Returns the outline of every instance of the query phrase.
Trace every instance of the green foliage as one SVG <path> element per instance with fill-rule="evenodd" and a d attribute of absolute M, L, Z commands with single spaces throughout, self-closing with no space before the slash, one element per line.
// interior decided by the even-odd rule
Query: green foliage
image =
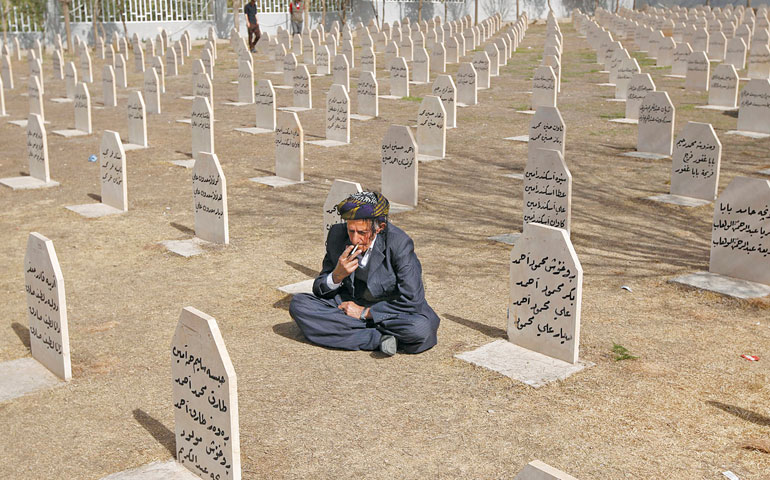
<path fill-rule="evenodd" d="M 613 344 L 612 352 L 616 355 L 614 359 L 616 361 L 629 360 L 633 360 L 638 358 L 637 356 L 631 355 L 627 349 L 621 345 L 614 343 Z"/>
<path fill-rule="evenodd" d="M 624 114 L 610 113 L 608 114 L 600 114 L 600 118 L 609 120 L 621 118 L 624 118 L 625 116 Z"/>
<path fill-rule="evenodd" d="M 404 100 L 415 102 L 421 102 L 423 99 L 423 97 L 409 96 L 401 98 Z"/>

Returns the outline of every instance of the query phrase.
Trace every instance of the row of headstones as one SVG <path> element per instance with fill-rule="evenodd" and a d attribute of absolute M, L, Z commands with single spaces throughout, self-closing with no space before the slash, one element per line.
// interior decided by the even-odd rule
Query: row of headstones
<path fill-rule="evenodd" d="M 217 323 L 214 318 L 192 307 L 184 307 L 181 313 L 170 344 L 172 399 L 174 422 L 176 461 L 200 478 L 241 479 L 241 468 L 237 376 Z M 566 323 L 575 323 L 575 318 L 567 318 L 575 309 L 555 309 L 563 304 L 580 305 L 582 270 L 568 239 L 557 229 L 537 226 L 526 230 L 524 240 L 511 252 L 511 275 L 525 285 L 525 279 L 537 274 L 548 295 L 564 291 L 567 295 L 550 298 L 553 311 L 539 311 L 535 320 L 512 319 L 509 323 L 517 342 L 542 349 L 546 344 L 566 351 L 564 344 L 574 343 L 570 333 L 577 335 L 578 331 L 565 331 L 556 320 L 545 320 L 546 316 L 557 315 Z M 37 232 L 29 234 L 24 262 L 25 280 L 31 349 L 33 357 L 62 379 L 71 380 L 71 369 L 67 315 L 63 275 L 52 241 Z M 547 475 L 552 479 L 570 480 L 574 478 L 539 461 L 532 461 L 516 476 L 516 480 L 533 480 Z M 517 287 L 511 292 L 528 300 L 535 288 Z M 532 272 L 529 265 L 541 263 L 541 257 L 547 260 L 541 264 L 542 271 Z M 567 263 L 562 262 L 554 255 L 566 255 Z M 525 312 L 513 314 L 523 318 Z M 543 296 L 542 291 L 534 300 Z"/>
<path fill-rule="evenodd" d="M 609 71 L 609 83 L 615 85 L 615 98 L 626 100 L 626 118 L 633 120 L 638 119 L 639 106 L 648 91 L 654 90 L 655 86 L 649 74 L 642 74 L 636 59 L 632 58 L 619 42 L 601 42 L 603 34 L 611 40 L 611 34 L 602 30 L 595 22 L 585 22 L 581 24 L 591 45 L 597 48 L 597 62 L 604 65 Z M 704 52 L 693 52 L 685 42 L 676 49 L 681 49 L 685 67 L 685 88 L 694 91 L 709 91 L 708 105 L 720 109 L 733 109 L 738 107 L 738 97 L 739 77 L 734 66 L 727 63 L 717 66 L 712 74 L 710 70 L 710 63 Z M 770 133 L 770 105 L 761 99 L 770 92 L 770 82 L 767 78 L 750 80 L 740 92 L 740 104 L 737 130 L 765 134 Z M 671 73 L 677 74 L 678 70 Z"/>
<path fill-rule="evenodd" d="M 665 36 L 663 31 L 650 28 L 651 34 L 637 35 L 631 38 L 641 50 L 647 52 L 648 56 L 657 59 L 657 66 L 672 66 L 672 74 L 681 76 L 685 73 L 689 57 L 692 52 L 702 52 L 707 61 L 721 61 L 733 65 L 739 70 L 746 68 L 746 54 L 749 53 L 747 78 L 770 78 L 770 31 L 767 26 L 757 26 L 752 36 L 748 25 L 744 24 L 735 36 L 728 38 L 721 32 L 717 32 L 710 36 L 704 27 L 697 30 L 698 36 L 681 38 Z M 611 35 L 606 32 L 598 49 L 602 50 L 602 55 L 611 55 L 611 53 L 605 53 L 603 49 L 612 49 Z M 579 14 L 581 28 L 586 25 L 585 16 Z M 600 34 L 595 28 L 591 33 L 595 36 Z M 613 30 L 617 35 L 622 35 L 622 30 Z"/>

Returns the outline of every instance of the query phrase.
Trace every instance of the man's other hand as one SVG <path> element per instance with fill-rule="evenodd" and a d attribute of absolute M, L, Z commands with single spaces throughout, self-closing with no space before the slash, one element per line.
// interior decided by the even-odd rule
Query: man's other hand
<path fill-rule="evenodd" d="M 364 307 L 360 306 L 355 303 L 351 301 L 345 301 L 340 304 L 338 308 L 342 310 L 346 315 L 356 318 L 360 318 L 361 315 L 364 310 Z"/>
<path fill-rule="evenodd" d="M 357 269 L 358 265 L 358 261 L 357 257 L 351 257 L 350 254 L 355 246 L 349 245 L 342 253 L 332 273 L 332 279 L 336 285 L 339 283 Z"/>

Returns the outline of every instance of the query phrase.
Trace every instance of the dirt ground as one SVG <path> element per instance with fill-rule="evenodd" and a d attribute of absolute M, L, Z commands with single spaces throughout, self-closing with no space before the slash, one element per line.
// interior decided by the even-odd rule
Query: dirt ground
<path fill-rule="evenodd" d="M 67 296 L 73 379 L 68 384 L 0 404 L 0 479 L 92 479 L 174 456 L 169 344 L 182 307 L 192 305 L 217 319 L 238 377 L 243 477 L 253 478 L 511 478 L 528 462 L 536 458 L 582 479 L 719 479 L 723 470 L 733 470 L 742 480 L 770 478 L 770 454 L 744 444 L 770 443 L 770 301 L 742 301 L 667 283 L 675 275 L 708 269 L 712 206 L 685 208 L 645 200 L 650 195 L 669 192 L 670 161 L 648 161 L 618 156 L 636 146 L 636 127 L 607 122 L 623 114 L 624 104 L 604 101 L 612 94 L 588 44 L 565 22 L 562 89 L 558 103 L 567 126 L 566 161 L 573 175 L 572 240 L 584 270 L 580 357 L 597 365 L 563 381 L 536 390 L 453 357 L 505 336 L 509 247 L 486 239 L 491 235 L 522 230 L 522 183 L 501 175 L 524 170 L 527 145 L 502 139 L 527 133 L 530 117 L 514 111 L 528 106 L 531 74 L 541 57 L 545 26 L 533 24 L 514 58 L 479 96 L 480 105 L 458 110 L 458 128 L 447 132 L 447 159 L 420 165 L 419 207 L 390 219 L 412 236 L 423 265 L 427 299 L 442 319 L 438 345 L 427 353 L 384 358 L 378 353 L 337 351 L 308 345 L 288 315 L 289 298 L 275 288 L 315 276 L 323 258 L 322 205 L 334 178 L 358 181 L 366 189 L 380 189 L 380 144 L 389 124 L 414 125 L 418 102 L 380 100 L 380 119 L 352 123 L 352 145 L 336 148 L 305 146 L 305 184 L 276 190 L 247 179 L 274 173 L 273 135 L 249 136 L 232 129 L 254 124 L 254 108 L 222 105 L 237 96 L 235 54 L 222 42 L 215 77 L 215 148 L 228 181 L 230 244 L 188 259 L 166 252 L 157 242 L 192 237 L 191 171 L 169 164 L 191 152 L 190 126 L 175 121 L 190 116 L 191 101 L 178 98 L 191 93 L 191 58 L 168 83 L 161 114 L 148 116 L 150 149 L 128 152 L 129 213 L 88 220 L 63 207 L 98 199 L 98 164 L 86 161 L 97 150 L 104 128 L 126 133 L 126 91 L 119 91 L 119 108 L 93 109 L 94 135 L 69 139 L 53 136 L 52 129 L 73 127 L 72 105 L 47 101 L 64 95 L 64 83 L 52 79 L 50 51 L 44 61 L 51 176 L 61 187 L 27 191 L 0 190 L 0 312 L 0 362 L 30 356 L 22 265 L 28 233 L 35 230 L 52 239 L 61 264 Z M 671 79 L 640 55 L 642 67 L 676 104 L 676 133 L 689 121 L 712 122 L 723 145 L 720 191 L 735 177 L 770 167 L 770 141 L 724 135 L 737 124 L 735 116 L 693 108 L 706 102 L 706 94 L 684 92 L 684 80 Z M 0 178 L 28 172 L 24 130 L 7 123 L 0 124 Z M 332 79 L 313 77 L 313 111 L 299 114 L 307 140 L 324 137 L 324 98 Z M 10 119 L 26 118 L 27 60 L 14 62 L 16 89 L 5 92 Z M 269 59 L 256 55 L 255 76 L 283 83 Z M 93 106 L 101 103 L 101 60 L 94 60 Z M 637 360 L 614 361 L 613 344 L 624 345 Z M 383 57 L 378 55 L 380 93 L 389 92 Z M 279 107 L 291 104 L 291 91 L 276 90 Z M 411 86 L 413 98 L 429 94 L 430 85 Z M 141 75 L 129 72 L 129 87 L 141 87 Z M 760 362 L 747 362 L 740 354 L 758 354 Z M 350 77 L 354 93 L 358 69 Z"/>

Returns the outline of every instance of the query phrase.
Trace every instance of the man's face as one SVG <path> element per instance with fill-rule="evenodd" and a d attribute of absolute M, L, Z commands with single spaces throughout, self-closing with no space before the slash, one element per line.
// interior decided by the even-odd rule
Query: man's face
<path fill-rule="evenodd" d="M 370 247 L 376 232 L 372 230 L 372 224 L 370 220 L 364 219 L 360 219 L 356 220 L 347 220 L 347 228 L 349 237 L 351 244 L 359 246 L 359 252 L 363 253 Z"/>

